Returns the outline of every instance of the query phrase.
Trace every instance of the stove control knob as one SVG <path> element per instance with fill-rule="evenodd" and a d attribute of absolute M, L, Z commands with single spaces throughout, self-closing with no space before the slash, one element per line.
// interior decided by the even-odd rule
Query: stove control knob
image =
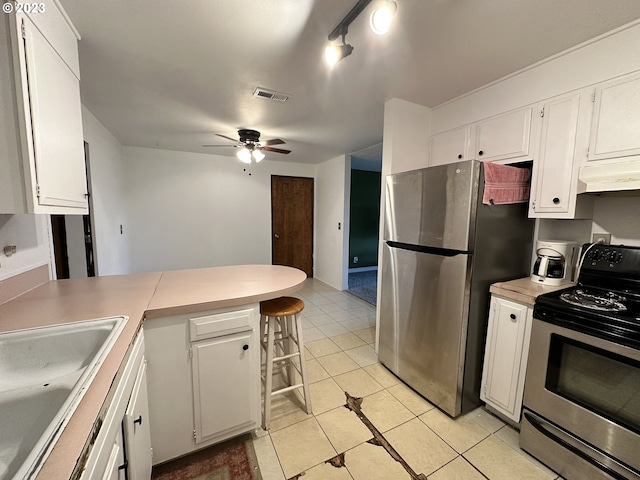
<path fill-rule="evenodd" d="M 597 249 L 596 249 L 591 252 L 590 252 L 589 256 L 592 261 L 597 261 L 601 259 L 603 255 L 601 251 Z"/>
<path fill-rule="evenodd" d="M 617 263 L 622 259 L 622 255 L 620 252 L 613 250 L 615 251 L 611 251 L 608 256 L 608 261 L 611 263 Z"/>

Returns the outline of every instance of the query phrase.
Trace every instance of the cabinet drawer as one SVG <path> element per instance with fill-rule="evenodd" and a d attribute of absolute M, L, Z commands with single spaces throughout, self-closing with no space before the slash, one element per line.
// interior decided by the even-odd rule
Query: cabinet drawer
<path fill-rule="evenodd" d="M 250 308 L 248 309 L 238 310 L 207 315 L 189 319 L 190 339 L 192 342 L 223 335 L 245 331 L 252 329 L 252 320 L 256 309 Z"/>

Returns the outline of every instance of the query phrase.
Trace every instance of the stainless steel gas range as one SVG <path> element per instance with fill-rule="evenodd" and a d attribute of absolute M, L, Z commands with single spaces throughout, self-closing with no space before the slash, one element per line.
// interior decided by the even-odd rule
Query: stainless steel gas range
<path fill-rule="evenodd" d="M 524 406 L 520 440 L 521 447 L 567 479 L 640 479 L 640 248 L 633 247 L 586 244 L 577 286 L 540 296 L 535 303 L 524 396 Z"/>

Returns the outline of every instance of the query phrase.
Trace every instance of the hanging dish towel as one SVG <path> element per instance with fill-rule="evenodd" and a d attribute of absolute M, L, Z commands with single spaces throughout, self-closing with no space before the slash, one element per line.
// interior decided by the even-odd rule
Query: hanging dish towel
<path fill-rule="evenodd" d="M 530 184 L 531 170 L 527 168 L 521 168 L 486 162 L 484 164 L 485 186 L 483 198 L 483 203 L 489 205 L 520 203 L 528 202 L 530 194 Z"/>

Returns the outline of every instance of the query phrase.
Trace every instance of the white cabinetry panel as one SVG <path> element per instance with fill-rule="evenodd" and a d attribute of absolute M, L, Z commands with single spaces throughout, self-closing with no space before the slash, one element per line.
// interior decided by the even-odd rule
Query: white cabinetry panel
<path fill-rule="evenodd" d="M 532 113 L 532 108 L 524 108 L 484 120 L 476 124 L 477 133 L 476 150 L 473 158 L 485 161 L 493 161 L 507 159 L 514 159 L 529 156 L 529 149 Z"/>
<path fill-rule="evenodd" d="M 583 90 L 549 100 L 539 106 L 536 110 L 541 115 L 537 119 L 534 138 L 536 145 L 529 209 L 529 217 L 548 218 L 588 218 L 592 215 L 593 198 L 577 197 L 578 167 L 584 162 L 588 143 L 589 124 L 591 109 L 590 96 L 588 90 Z"/>
<path fill-rule="evenodd" d="M 465 126 L 431 136 L 431 143 L 430 166 L 449 164 L 474 158 L 470 155 L 471 149 L 472 126 Z"/>
<path fill-rule="evenodd" d="M 127 407 L 123 421 L 128 468 L 128 480 L 149 480 L 151 476 L 152 464 L 152 455 L 150 435 L 146 366 L 146 361 L 143 361 L 140 366 L 133 389 L 129 403 Z"/>
<path fill-rule="evenodd" d="M 86 207 L 86 184 L 79 81 L 63 60 L 30 20 L 24 18 L 25 50 L 31 117 L 37 184 L 39 188 L 38 203 L 42 205 L 63 206 L 81 208 Z"/>
<path fill-rule="evenodd" d="M 531 208 L 534 213 L 561 212 L 567 212 L 569 207 L 569 201 L 571 190 L 574 163 L 575 147 L 580 96 L 576 94 L 552 102 L 546 103 L 543 108 L 542 131 L 541 135 L 539 155 L 535 162 L 535 183 L 532 189 L 534 197 L 531 202 Z"/>
<path fill-rule="evenodd" d="M 593 118 L 588 159 L 595 160 L 636 155 L 640 155 L 640 74 L 634 74 L 596 86 Z"/>
<path fill-rule="evenodd" d="M 481 391 L 481 399 L 494 409 L 515 422 L 520 421 L 524 383 L 532 318 L 532 309 L 522 304 L 498 297 L 492 296 L 491 301 Z"/>
<path fill-rule="evenodd" d="M 4 16 L 0 26 L 0 136 L 4 141 L 0 143 L 0 169 L 5 174 L 0 176 L 0 213 L 77 214 L 86 214 L 88 206 L 79 81 L 77 43 L 78 36 L 58 2 L 45 0 L 46 13 L 29 15 L 12 13 Z"/>
<path fill-rule="evenodd" d="M 260 422 L 260 363 L 258 331 L 259 326 L 258 303 L 238 307 L 151 319 L 145 322 L 144 328 L 147 345 L 150 422 L 154 464 L 162 463 L 258 427 Z"/>
<path fill-rule="evenodd" d="M 258 386 L 254 380 L 260 375 L 256 367 L 259 361 L 253 338 L 255 333 L 251 331 L 238 334 L 224 336 L 195 343 L 193 347 L 193 361 L 192 365 L 193 379 L 196 444 L 209 438 L 245 425 L 252 429 L 259 423 L 256 406 L 260 402 Z"/>

